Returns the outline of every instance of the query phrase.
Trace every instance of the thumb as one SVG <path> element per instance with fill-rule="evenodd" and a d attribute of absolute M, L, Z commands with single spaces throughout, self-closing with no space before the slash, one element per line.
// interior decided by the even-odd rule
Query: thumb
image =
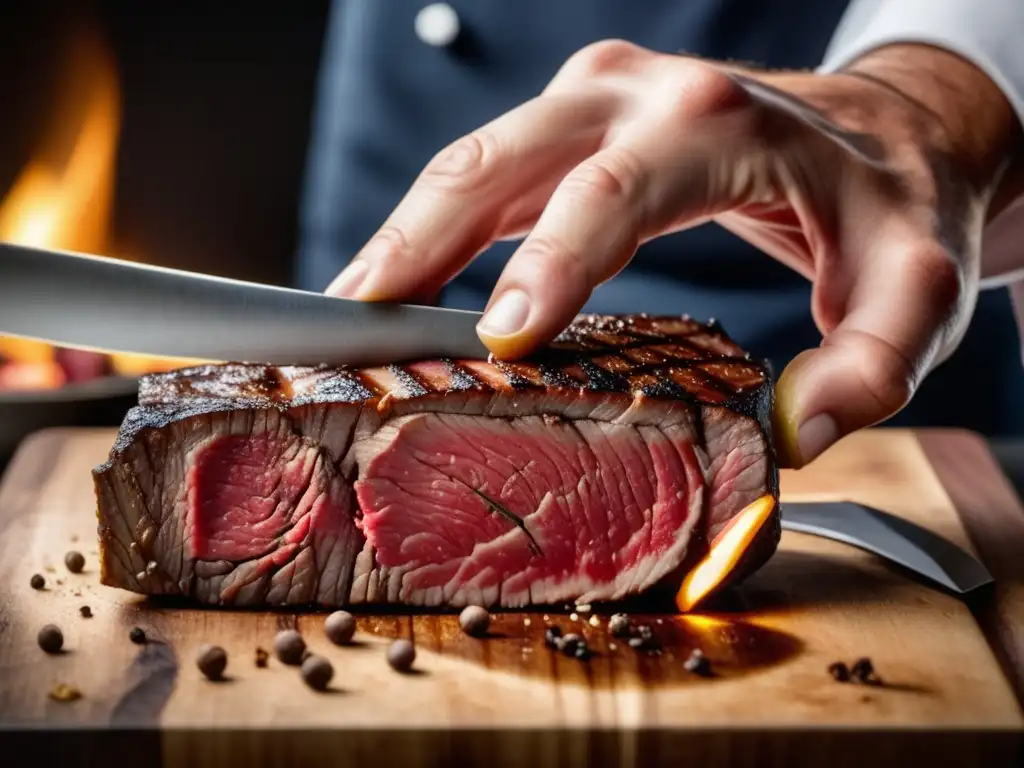
<path fill-rule="evenodd" d="M 849 273 L 849 280 L 827 274 L 819 276 L 814 299 L 816 320 L 826 333 L 819 348 L 802 352 L 787 366 L 777 382 L 774 428 L 781 463 L 783 467 L 799 468 L 814 459 L 843 436 L 891 417 L 907 404 L 925 374 L 951 351 L 963 333 L 973 307 L 972 294 L 964 289 L 966 270 L 943 249 L 933 242 L 900 252 L 899 243 L 888 241 L 884 258 L 878 253 L 855 264 L 835 264 L 836 273 Z M 838 315 L 831 331 L 826 327 Z"/>

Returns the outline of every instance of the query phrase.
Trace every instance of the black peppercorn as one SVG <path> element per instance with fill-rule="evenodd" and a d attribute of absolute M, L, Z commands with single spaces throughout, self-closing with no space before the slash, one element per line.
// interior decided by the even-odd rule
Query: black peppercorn
<path fill-rule="evenodd" d="M 625 613 L 618 613 L 611 616 L 608 625 L 609 632 L 614 636 L 619 637 L 626 637 L 629 633 L 630 627 L 628 617 Z"/>
<path fill-rule="evenodd" d="M 80 614 L 83 618 L 92 618 L 92 613 L 91 609 L 88 605 L 84 605 L 79 608 Z"/>
<path fill-rule="evenodd" d="M 845 662 L 838 661 L 828 666 L 828 673 L 838 682 L 844 683 L 849 681 L 850 677 L 850 673 Z"/>
<path fill-rule="evenodd" d="M 585 645 L 585 641 L 577 634 L 571 633 L 559 638 L 557 645 L 558 649 L 568 656 L 573 656 L 580 645 Z"/>
<path fill-rule="evenodd" d="M 548 626 L 545 631 L 545 643 L 548 647 L 557 648 L 558 646 L 558 642 L 562 635 L 562 632 L 560 628 L 556 626 Z"/>
<path fill-rule="evenodd" d="M 30 585 L 33 589 L 38 590 L 42 590 L 45 586 L 45 580 L 43 576 L 39 574 L 33 574 L 30 580 Z"/>
<path fill-rule="evenodd" d="M 139 644 L 144 644 L 147 639 L 145 632 L 140 627 L 135 627 L 129 632 L 129 637 L 132 643 Z"/>
<path fill-rule="evenodd" d="M 881 685 L 881 680 L 874 669 L 873 664 L 870 659 L 866 657 L 862 657 L 855 662 L 850 669 L 850 677 L 857 682 L 868 685 Z"/>
<path fill-rule="evenodd" d="M 684 670 L 700 676 L 706 676 L 710 675 L 711 669 L 710 662 L 700 649 L 694 649 L 689 657 L 684 664 Z"/>
<path fill-rule="evenodd" d="M 37 641 L 41 649 L 50 654 L 56 653 L 60 651 L 63 645 L 63 635 L 60 629 L 56 625 L 47 624 L 38 632 Z"/>
<path fill-rule="evenodd" d="M 397 671 L 402 672 L 408 672 L 411 668 L 415 660 L 416 654 L 414 645 L 410 640 L 400 639 L 393 642 L 389 647 L 386 656 L 388 664 Z"/>
<path fill-rule="evenodd" d="M 300 665 L 304 659 L 306 648 L 305 642 L 299 631 L 292 629 L 279 631 L 274 640 L 274 646 L 275 652 L 281 662 L 290 665 Z"/>
<path fill-rule="evenodd" d="M 197 656 L 196 662 L 199 669 L 209 680 L 220 680 L 227 665 L 227 655 L 222 647 L 206 644 L 201 647 Z"/>
<path fill-rule="evenodd" d="M 461 629 L 467 634 L 473 636 L 481 636 L 485 634 L 490 624 L 490 616 L 487 610 L 479 606 L 468 606 L 461 613 L 459 618 Z"/>
<path fill-rule="evenodd" d="M 85 563 L 85 558 L 79 551 L 69 551 L 65 557 L 65 564 L 68 570 L 72 573 L 79 573 L 83 570 Z"/>
<path fill-rule="evenodd" d="M 331 642 L 338 645 L 344 645 L 349 643 L 353 638 L 356 628 L 356 622 L 354 617 L 351 613 L 344 611 L 337 611 L 330 614 L 325 621 L 325 633 Z"/>
<path fill-rule="evenodd" d="M 315 655 L 310 655 L 302 664 L 300 672 L 303 679 L 309 687 L 315 690 L 320 691 L 326 690 L 333 676 L 333 667 L 327 659 L 321 656 Z"/>

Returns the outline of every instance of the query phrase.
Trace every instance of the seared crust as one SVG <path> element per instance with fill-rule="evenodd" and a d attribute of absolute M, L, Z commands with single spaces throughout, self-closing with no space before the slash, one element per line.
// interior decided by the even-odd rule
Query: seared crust
<path fill-rule="evenodd" d="M 241 363 L 200 366 L 146 376 L 140 380 L 139 406 L 128 413 L 110 457 L 114 460 L 142 429 L 163 427 L 175 420 L 226 410 L 276 407 L 283 410 L 318 403 L 374 403 L 383 415 L 398 401 L 442 397 L 471 390 L 496 394 L 539 389 L 564 393 L 619 395 L 629 398 L 685 401 L 700 405 L 718 405 L 755 418 L 768 436 L 772 399 L 771 374 L 767 362 L 757 361 L 732 341 L 718 323 L 703 324 L 687 316 L 672 317 L 581 315 L 546 348 L 525 361 L 439 360 L 358 370 L 340 367 L 283 367 Z"/>
<path fill-rule="evenodd" d="M 416 407 L 450 398 L 456 411 L 460 397 L 523 394 L 568 401 L 597 398 L 627 404 L 647 401 L 674 402 L 731 410 L 758 423 L 768 451 L 773 452 L 770 415 L 774 399 L 769 363 L 755 360 L 730 339 L 718 323 L 703 324 L 686 316 L 672 317 L 580 315 L 555 341 L 528 360 L 509 362 L 494 360 L 434 360 L 364 369 L 333 367 L 282 367 L 243 363 L 199 366 L 141 378 L 138 406 L 128 412 L 107 462 L 94 470 L 98 487 L 141 433 L 205 414 L 257 409 L 285 412 L 320 404 L 350 404 L 383 419 L 400 407 Z M 744 557 L 733 582 L 755 571 L 774 553 L 780 536 L 778 508 Z M 766 491 L 778 498 L 778 473 L 772 455 Z M 700 542 L 695 540 L 691 556 L 700 556 Z M 697 419 L 698 438 L 702 443 L 701 418 Z"/>

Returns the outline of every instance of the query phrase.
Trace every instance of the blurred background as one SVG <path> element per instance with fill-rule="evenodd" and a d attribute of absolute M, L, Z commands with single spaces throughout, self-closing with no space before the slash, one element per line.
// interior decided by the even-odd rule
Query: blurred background
<path fill-rule="evenodd" d="M 293 274 L 301 190 L 329 0 L 267 3 L 137 2 L 110 0 L 76 2 L 5 0 L 0 7 L 0 110 L 0 240 L 99 253 L 137 261 L 274 284 L 289 284 Z M 116 425 L 136 396 L 133 375 L 175 366 L 176 361 L 64 352 L 42 345 L 0 338 L 0 468 L 24 433 L 53 424 Z M 992 424 L 987 436 L 1018 489 L 1024 484 L 1024 436 Z"/>
<path fill-rule="evenodd" d="M 103 254 L 149 263 L 274 284 L 289 283 L 296 247 L 300 189 L 328 0 L 258 4 L 175 2 L 4 0 L 0 10 L 0 106 L 0 240 Z M 52 424 L 117 425 L 134 399 L 133 375 L 175 366 L 175 361 L 54 350 L 45 345 L 0 337 L 0 468 L 25 432 Z"/>

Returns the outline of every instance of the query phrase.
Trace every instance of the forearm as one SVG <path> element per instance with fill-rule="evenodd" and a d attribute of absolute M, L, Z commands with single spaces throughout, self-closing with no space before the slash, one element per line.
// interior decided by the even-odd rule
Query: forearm
<path fill-rule="evenodd" d="M 1024 154 L 1020 126 L 1024 121 L 1024 47 L 1019 42 L 1024 23 L 1024 4 L 1019 0 L 852 0 L 818 71 L 831 74 L 875 57 L 908 92 L 928 102 L 938 101 L 937 110 L 961 137 L 964 154 L 987 195 L 982 266 L 983 287 L 1003 283 L 1024 269 L 1024 249 L 1011 244 L 1024 240 Z M 899 62 L 899 50 L 920 48 L 917 62 Z M 1007 107 L 1017 118 L 1008 138 L 1004 123 Z M 936 77 L 929 59 L 942 63 L 943 73 Z M 1000 169 L 999 153 L 1007 155 Z"/>
<path fill-rule="evenodd" d="M 871 79 L 895 90 L 905 97 L 921 105 L 926 114 L 934 119 L 936 145 L 934 150 L 948 153 L 953 166 L 961 170 L 972 191 L 986 206 L 986 221 L 993 220 L 1024 191 L 1024 133 L 1020 122 L 1005 94 L 984 72 L 958 55 L 945 50 L 922 44 L 896 44 L 875 50 L 855 60 L 840 71 Z"/>

